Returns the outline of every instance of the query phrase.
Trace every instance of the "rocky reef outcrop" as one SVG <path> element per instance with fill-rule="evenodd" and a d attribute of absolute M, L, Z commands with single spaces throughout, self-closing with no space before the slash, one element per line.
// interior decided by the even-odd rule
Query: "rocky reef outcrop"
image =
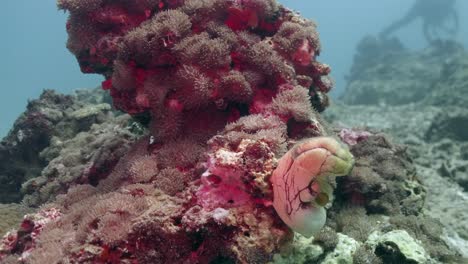
<path fill-rule="evenodd" d="M 375 101 L 379 106 L 336 106 L 325 112 L 331 126 L 319 115 L 328 105 L 327 93 L 330 89 L 329 67 L 316 60 L 320 50 L 315 24 L 270 0 L 232 1 L 211 0 L 110 2 L 95 0 L 60 0 L 59 7 L 70 11 L 68 47 L 78 59 L 83 72 L 96 72 L 104 75 L 103 89 L 109 91 L 113 105 L 127 114 L 112 110 L 108 96 L 97 90 L 79 92 L 71 97 L 48 91 L 27 110 L 4 141 L 5 153 L 17 153 L 0 160 L 0 166 L 25 170 L 17 179 L 9 168 L 0 185 L 12 194 L 10 199 L 34 207 L 34 212 L 25 216 L 18 228 L 7 233 L 0 244 L 0 259 L 6 263 L 411 263 L 459 263 L 463 261 L 456 249 L 463 250 L 463 226 L 455 216 L 442 222 L 436 219 L 443 209 L 451 216 L 456 206 L 464 206 L 463 193 L 453 192 L 461 170 L 459 162 L 438 168 L 426 159 L 454 149 L 457 144 L 446 145 L 438 138 L 443 135 L 451 142 L 464 140 L 451 119 L 464 119 L 454 114 L 440 121 L 444 113 L 436 105 L 428 106 L 433 112 L 424 113 L 412 103 L 414 97 L 398 91 L 401 107 Z M 357 61 L 352 73 L 354 82 L 380 83 L 371 62 Z M 391 111 L 382 119 L 381 109 L 403 109 L 410 121 L 418 120 L 418 124 L 408 125 L 395 118 L 403 112 Z M 403 48 L 394 43 L 387 43 L 389 52 L 400 52 Z M 448 170 L 443 181 L 428 174 L 438 174 Z M 421 143 L 432 151 L 421 154 Z M 441 201 L 455 203 L 450 207 L 442 207 Z M 36 160 L 30 171 L 24 164 Z M 459 144 L 460 158 L 466 154 Z M 394 140 L 380 131 L 395 136 Z"/>
<path fill-rule="evenodd" d="M 47 134 L 47 141 L 41 152 L 45 159 L 40 176 L 29 178 L 23 185 L 24 203 L 36 206 L 46 202 L 37 213 L 26 216 L 18 232 L 9 232 L 0 248 L 0 257 L 34 263 L 54 263 L 65 260 L 70 262 L 215 263 L 223 260 L 245 263 L 265 263 L 285 244 L 292 239 L 293 232 L 277 215 L 273 204 L 290 205 L 287 215 L 321 212 L 313 228 L 306 226 L 306 230 L 318 231 L 325 221 L 324 206 L 331 203 L 332 189 L 329 177 L 348 173 L 354 161 L 345 146 L 329 136 L 316 110 L 323 111 L 327 105 L 327 93 L 333 85 L 328 76 L 330 68 L 316 60 L 321 50 L 315 24 L 272 0 L 232 1 L 217 0 L 157 1 L 121 1 L 117 2 L 62 0 L 57 5 L 71 14 L 66 27 L 69 34 L 68 48 L 76 56 L 83 73 L 101 73 L 105 78 L 101 88 L 109 91 L 114 106 L 139 120 L 149 130 L 136 140 L 131 130 L 129 115 L 105 116 L 106 121 L 89 126 L 84 133 L 61 139 Z M 277 172 L 279 179 L 292 179 L 292 183 L 277 181 L 276 185 L 288 198 L 273 199 L 270 178 L 281 158 L 293 145 L 292 165 L 298 170 Z M 72 113 L 73 118 L 81 118 L 97 111 L 83 108 Z M 107 105 L 87 104 L 91 107 L 111 112 Z M 305 184 L 302 190 L 295 189 L 295 178 Z M 315 144 L 306 144 L 312 136 Z M 347 160 L 339 159 L 344 152 Z"/>
<path fill-rule="evenodd" d="M 22 189 L 22 184 L 40 175 L 42 170 L 54 159 L 60 155 L 59 146 L 65 141 L 73 138 L 80 133 L 89 131 L 92 125 L 102 124 L 117 115 L 112 111 L 109 99 L 99 90 L 89 91 L 80 91 L 73 95 L 58 94 L 52 90 L 45 90 L 39 98 L 29 102 L 26 110 L 16 121 L 13 127 L 6 137 L 0 143 L 0 188 L 1 192 L 0 203 L 20 202 L 28 191 Z M 53 151 L 50 146 L 56 146 Z M 42 183 L 35 187 L 40 188 Z"/>
<path fill-rule="evenodd" d="M 349 105 L 403 105 L 420 102 L 424 104 L 443 106 L 458 105 L 466 105 L 468 102 L 463 94 L 467 92 L 467 54 L 462 45 L 452 41 L 436 41 L 426 48 L 420 51 L 413 51 L 406 48 L 396 39 L 383 40 L 370 36 L 363 39 L 358 45 L 353 64 L 347 78 L 347 86 L 340 100 Z"/>
<path fill-rule="evenodd" d="M 374 61 L 364 56 L 364 51 L 358 52 L 353 68 L 370 73 L 351 80 L 342 98 L 345 103 L 337 103 L 326 112 L 326 118 L 337 126 L 352 127 L 367 131 L 381 131 L 386 133 L 397 143 L 404 144 L 407 152 L 414 164 L 421 183 L 424 187 L 426 197 L 422 213 L 439 221 L 443 227 L 441 235 L 450 246 L 465 254 L 468 250 L 466 223 L 468 216 L 462 209 L 468 206 L 466 159 L 467 140 L 465 131 L 468 126 L 466 119 L 468 112 L 463 94 L 466 90 L 466 71 L 464 66 L 467 62 L 466 53 L 460 45 L 452 42 L 443 42 L 435 43 L 423 51 L 408 51 L 397 44 L 398 48 L 388 49 L 388 45 L 395 45 L 395 40 L 380 42 L 373 38 L 366 38 L 361 42 L 361 47 L 369 45 L 385 60 Z M 352 99 L 355 94 L 366 93 L 362 87 L 369 87 L 375 96 L 371 101 L 363 97 L 359 101 Z M 390 100 L 411 92 L 416 96 L 406 102 L 394 103 Z M 420 73 L 408 70 L 418 65 L 424 65 Z M 412 89 L 402 85 L 403 82 L 409 83 Z M 384 67 L 385 71 L 377 71 L 377 67 Z"/>

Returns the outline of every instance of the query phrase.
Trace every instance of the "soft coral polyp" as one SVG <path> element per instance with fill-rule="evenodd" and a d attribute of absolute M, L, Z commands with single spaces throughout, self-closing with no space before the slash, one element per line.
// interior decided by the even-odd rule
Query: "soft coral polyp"
<path fill-rule="evenodd" d="M 83 199 L 72 198 L 73 190 L 61 198 L 74 200 L 69 204 L 59 205 L 65 214 L 56 213 L 60 223 L 44 231 L 61 237 L 64 246 L 56 257 L 70 262 L 109 263 L 193 263 L 213 263 L 221 257 L 231 258 L 240 263 L 267 263 L 289 237 L 290 232 L 269 206 L 273 197 L 270 179 L 280 157 L 298 140 L 325 134 L 313 107 L 318 109 L 329 87 L 324 76 L 330 72 L 328 67 L 316 61 L 320 46 L 314 24 L 271 0 L 131 0 L 59 0 L 60 7 L 71 13 L 67 28 L 69 35 L 68 47 L 76 56 L 83 72 L 105 75 L 102 88 L 109 91 L 115 107 L 129 114 L 141 117 L 151 130 L 124 155 L 109 163 L 92 166 L 82 179 L 83 189 L 74 189 L 78 197 L 82 190 L 89 191 Z M 125 217 L 111 222 L 126 224 L 110 241 L 105 238 L 104 219 L 125 213 Z M 33 219 L 35 225 L 31 234 L 40 234 L 43 224 L 36 228 L 37 219 Z M 55 247 L 54 243 L 42 241 L 41 247 Z M 3 241 L 6 245 L 14 244 L 16 237 Z M 158 172 L 147 174 L 149 168 L 157 168 Z M 245 240 L 245 230 L 249 230 L 249 239 Z M 247 253 L 238 248 L 249 248 Z M 120 208 L 108 209 L 116 204 Z"/>
<path fill-rule="evenodd" d="M 228 16 L 225 23 L 228 27 L 235 31 L 245 30 L 257 27 L 259 23 L 259 18 L 256 10 L 248 8 L 246 9 L 241 9 L 234 7 L 230 7 L 228 10 Z"/>
<path fill-rule="evenodd" d="M 128 11 L 125 6 L 115 4 L 103 6 L 103 8 L 89 14 L 89 19 L 95 22 L 98 28 L 104 33 L 111 33 L 120 34 L 129 30 L 137 26 L 144 21 L 150 17 L 151 11 L 147 9 L 142 12 L 134 13 Z"/>

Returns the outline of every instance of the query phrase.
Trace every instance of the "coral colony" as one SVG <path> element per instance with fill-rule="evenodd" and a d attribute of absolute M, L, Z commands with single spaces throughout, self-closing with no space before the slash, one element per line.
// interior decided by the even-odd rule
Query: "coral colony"
<path fill-rule="evenodd" d="M 21 254 L 21 260 L 32 263 L 54 263 L 58 261 L 76 263 L 216 263 L 229 260 L 241 263 L 265 263 L 284 245 L 292 240 L 293 230 L 308 236 L 318 231 L 325 223 L 325 206 L 332 202 L 333 176 L 346 175 L 354 164 L 351 154 L 328 134 L 320 121 L 317 111 L 323 111 L 328 103 L 326 93 L 331 89 L 330 68 L 316 60 L 320 47 L 315 24 L 282 7 L 274 0 L 58 0 L 59 8 L 69 12 L 70 16 L 66 26 L 69 34 L 68 48 L 76 57 L 83 72 L 102 74 L 106 79 L 102 84 L 102 88 L 109 91 L 116 108 L 132 115 L 148 124 L 150 133 L 138 141 L 115 166 L 98 169 L 105 172 L 95 184 L 76 184 L 53 202 L 45 205 L 36 217 L 25 217 L 25 230 L 7 235 L 0 247 L 0 258 L 12 253 Z"/>

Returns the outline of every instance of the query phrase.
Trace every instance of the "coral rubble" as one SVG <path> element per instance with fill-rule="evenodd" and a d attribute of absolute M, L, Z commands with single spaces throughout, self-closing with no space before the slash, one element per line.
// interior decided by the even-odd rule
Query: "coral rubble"
<path fill-rule="evenodd" d="M 466 93 L 466 76 L 467 52 L 458 44 L 450 41 L 433 43 L 423 51 L 408 51 L 394 40 L 381 41 L 370 37 L 363 40 L 354 64 L 348 87 L 342 98 L 346 104 L 336 104 L 326 112 L 325 119 L 331 120 L 337 127 L 358 127 L 358 131 L 383 131 L 400 144 L 404 144 L 409 160 L 413 162 L 418 179 L 417 184 L 410 184 L 405 188 L 416 200 L 401 205 L 401 209 L 407 208 L 421 216 L 412 215 L 413 220 L 400 217 L 390 220 L 398 227 L 407 231 L 412 236 L 422 242 L 427 253 L 433 256 L 440 256 L 439 261 L 451 263 L 446 247 L 432 241 L 441 239 L 454 251 L 458 251 L 468 258 L 468 243 L 467 228 L 468 214 L 459 209 L 468 207 L 467 181 L 468 177 L 466 157 L 467 141 L 466 134 L 467 120 L 466 97 L 461 95 Z M 379 59 L 374 56 L 368 56 L 363 47 L 368 47 Z M 408 96 L 409 100 L 398 100 L 402 96 Z M 416 204 L 417 211 L 407 205 Z M 344 136 L 351 137 L 353 133 L 346 132 Z M 467 260 L 451 261 L 456 264 Z M 372 95 L 372 98 L 365 98 L 365 94 Z M 364 86 L 369 89 L 370 93 L 363 90 Z M 411 84 L 412 89 L 407 89 L 407 84 Z M 420 232 L 426 229 L 432 232 Z"/>

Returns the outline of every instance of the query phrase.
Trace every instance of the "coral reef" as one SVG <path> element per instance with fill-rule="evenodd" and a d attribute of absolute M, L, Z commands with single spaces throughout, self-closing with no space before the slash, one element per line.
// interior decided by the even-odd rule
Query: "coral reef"
<path fill-rule="evenodd" d="M 272 112 L 282 114 L 284 119 L 290 119 L 290 110 L 298 110 L 294 117 L 299 122 L 305 122 L 298 117 L 305 109 L 281 109 L 283 100 L 300 99 L 310 93 L 314 107 L 323 110 L 327 103 L 326 95 L 332 84 L 326 75 L 331 71 L 328 66 L 318 63 L 314 58 L 321 52 L 314 23 L 305 20 L 271 0 L 233 1 L 210 0 L 172 1 L 144 1 L 110 4 L 99 1 L 87 1 L 86 7 L 74 0 L 59 0 L 59 7 L 70 12 L 67 30 L 69 34 L 68 47 L 76 56 L 83 72 L 102 73 L 107 79 L 103 83 L 104 89 L 110 90 L 115 107 L 132 114 L 152 112 L 154 121 L 160 119 L 156 129 L 160 135 L 154 135 L 160 142 L 169 135 L 173 137 L 190 125 L 186 112 L 211 107 L 213 111 L 222 112 L 223 120 L 247 113 Z M 167 122 L 169 116 L 178 122 Z M 299 103 L 289 107 L 300 107 Z M 271 103 L 276 94 L 275 102 Z"/>
<path fill-rule="evenodd" d="M 440 77 L 434 85 L 432 90 L 429 92 L 424 101 L 427 104 L 443 107 L 450 105 L 467 106 L 468 101 L 465 95 L 468 91 L 468 53 L 463 50 L 452 54 L 451 51 L 444 61 L 443 66 L 440 72 Z M 435 53 L 436 53 L 441 49 L 436 49 Z"/>
<path fill-rule="evenodd" d="M 131 142 L 135 141 L 136 137 L 145 132 L 144 128 L 132 127 L 132 123 L 137 124 L 127 115 L 123 115 L 112 111 L 107 99 L 99 89 L 81 90 L 72 95 L 64 95 L 58 94 L 51 90 L 44 91 L 40 98 L 29 103 L 26 111 L 18 118 L 8 136 L 3 139 L 0 148 L 0 189 L 2 193 L 0 199 L 2 203 L 23 201 L 30 206 L 37 206 L 66 191 L 70 184 L 87 182 L 95 185 L 99 179 L 108 175 L 101 170 L 110 170 L 125 152 Z"/>
<path fill-rule="evenodd" d="M 58 210 L 53 209 L 43 210 L 37 213 L 25 215 L 19 229 L 9 232 L 4 236 L 0 245 L 0 259 L 4 259 L 7 255 L 10 263 L 14 261 L 11 257 L 12 254 L 21 254 L 17 258 L 17 262 L 22 262 L 29 258 L 30 253 L 36 246 L 37 238 L 48 223 L 50 223 L 61 217 L 61 214 Z"/>
<path fill-rule="evenodd" d="M 38 100 L 34 100 L 28 103 L 27 110 L 18 118 L 8 136 L 1 141 L 0 148 L 0 191 L 2 194 L 0 197 L 0 202 L 4 203 L 17 202 L 21 200 L 22 196 L 20 192 L 21 185 L 24 181 L 37 176 L 46 165 L 46 161 L 39 157 L 39 153 L 48 145 L 53 134 L 62 134 L 63 128 L 59 123 L 63 118 L 66 110 L 73 106 L 73 101 L 69 96 L 59 95 L 51 90 L 46 90 Z"/>
<path fill-rule="evenodd" d="M 8 136 L 3 139 L 0 148 L 0 188 L 2 195 L 0 198 L 0 202 L 19 202 L 23 197 L 24 193 L 20 192 L 21 186 L 26 181 L 38 176 L 47 165 L 48 161 L 56 157 L 59 153 L 40 154 L 54 142 L 59 143 L 70 138 L 74 137 L 77 133 L 88 130 L 92 124 L 99 124 L 105 122 L 110 113 L 110 106 L 101 101 L 95 105 L 89 105 L 73 96 L 58 94 L 51 90 L 45 90 L 39 99 L 30 101 L 25 112 L 18 118 Z M 89 96 L 82 92 L 82 98 L 88 98 Z M 92 96 L 98 97 L 100 93 L 99 91 Z"/>
<path fill-rule="evenodd" d="M 129 150 L 130 146 L 137 138 L 137 134 L 132 133 L 127 127 L 131 122 L 129 115 L 117 116 L 119 117 L 108 116 L 106 121 L 101 124 L 94 124 L 88 131 L 78 133 L 75 137 L 63 141 L 57 137 L 53 137 L 50 145 L 41 152 L 40 157 L 43 157 L 48 163 L 40 175 L 29 180 L 22 184 L 21 191 L 24 195 L 23 202 L 29 206 L 37 206 L 54 199 L 57 194 L 65 193 L 72 184 L 82 184 L 86 183 L 95 186 L 101 180 L 107 176 L 120 159 Z"/>
<path fill-rule="evenodd" d="M 14 203 L 10 204 L 0 204 L 0 234 L 4 234 L 17 226 L 17 225 L 21 220 L 25 214 L 29 212 L 30 210 L 24 206 L 17 204 L 12 204 Z"/>
<path fill-rule="evenodd" d="M 355 167 L 349 176 L 337 179 L 334 202 L 332 207 L 328 209 L 328 218 L 324 228 L 310 240 L 297 234 L 292 244 L 274 257 L 273 263 L 413 263 L 460 263 L 464 261 L 449 244 L 444 238 L 446 235 L 440 222 L 426 215 L 423 209 L 427 193 L 415 173 L 415 168 L 403 147 L 393 143 L 383 134 L 367 132 L 372 134 L 367 138 L 349 147 L 355 158 Z M 345 134 L 337 131 L 340 135 L 351 133 L 348 128 Z M 362 131 L 355 131 L 352 133 L 362 133 Z"/>
<path fill-rule="evenodd" d="M 69 34 L 68 47 L 77 58 L 83 73 L 100 73 L 106 78 L 101 87 L 110 95 L 95 90 L 64 97 L 48 91 L 21 117 L 3 145 L 6 153 L 17 153 L 10 159 L 37 164 L 15 181 L 16 191 L 21 185 L 22 195 L 13 199 L 40 208 L 25 217 L 19 228 L 6 234 L 0 245 L 0 260 L 9 263 L 288 263 L 463 263 L 457 251 L 463 252 L 466 219 L 455 218 L 455 210 L 466 206 L 466 194 L 451 187 L 463 176 L 463 164 L 442 162 L 440 157 L 455 149 L 460 160 L 466 156 L 463 134 L 457 125 L 464 114 L 444 115 L 436 103 L 426 107 L 432 110 L 421 114 L 408 102 L 417 100 L 428 106 L 431 96 L 417 96 L 407 89 L 403 81 L 393 89 L 379 88 L 383 95 L 396 94 L 392 102 L 380 101 L 379 92 L 364 91 L 359 87 L 375 87 L 389 76 L 408 77 L 416 72 L 427 73 L 411 64 L 416 60 L 435 63 L 434 71 L 450 66 L 440 64 L 441 58 L 464 52 L 450 43 L 437 44 L 424 54 L 413 54 L 394 41 L 384 42 L 368 40 L 360 46 L 377 56 L 359 53 L 351 74 L 349 100 L 371 95 L 372 102 L 383 106 L 338 106 L 325 116 L 334 122 L 335 129 L 325 123 L 318 114 L 328 106 L 327 93 L 333 84 L 328 76 L 329 67 L 316 61 L 320 48 L 315 25 L 271 0 L 144 0 L 140 1 L 58 0 L 59 7 L 71 13 L 66 27 Z M 18 138 L 18 133 L 34 146 L 30 159 L 17 158 L 28 149 Z M 47 112 L 45 129 L 33 122 L 36 112 Z M 408 146 L 397 145 L 379 129 L 401 138 Z M 463 80 L 459 72 L 446 79 L 457 83 Z M 451 215 L 442 224 L 434 218 L 439 215 Z M 110 108 L 111 99 L 114 106 L 128 114 L 120 114 Z M 442 80 L 438 74 L 427 74 L 437 82 Z M 36 129 L 45 141 L 33 138 Z M 426 177 L 430 172 L 440 174 L 440 178 Z M 394 65 L 409 64 L 406 70 Z M 9 173 L 4 179 L 12 179 L 15 174 Z M 381 54 L 379 44 L 387 49 Z M 0 159 L 1 166 L 10 161 Z"/>
<path fill-rule="evenodd" d="M 196 263 L 217 263 L 221 261 L 244 263 L 267 263 L 283 245 L 291 241 L 293 233 L 277 215 L 273 206 L 273 192 L 290 192 L 294 189 L 273 190 L 269 180 L 279 160 L 291 148 L 300 149 L 308 144 L 304 139 L 314 137 L 315 150 L 308 149 L 298 162 L 319 178 L 320 184 L 310 184 L 309 196 L 317 197 L 317 205 L 330 207 L 331 185 L 327 174 L 346 174 L 352 166 L 352 157 L 341 144 L 329 137 L 318 115 L 328 104 L 326 93 L 331 89 L 330 68 L 316 60 L 321 50 L 314 24 L 271 0 L 230 1 L 219 0 L 140 1 L 125 2 L 59 0 L 58 6 L 71 14 L 66 26 L 69 34 L 68 48 L 77 58 L 83 72 L 104 74 L 102 88 L 109 91 L 114 106 L 146 124 L 150 130 L 131 145 L 135 138 L 123 124 L 129 123 L 128 116 L 107 116 L 108 122 L 89 126 L 85 133 L 78 133 L 64 140 L 51 137 L 51 142 L 41 153 L 48 162 L 40 175 L 23 184 L 26 204 L 37 205 L 50 201 L 37 213 L 28 217 L 34 219 L 50 211 L 60 214 L 36 232 L 21 230 L 9 234 L 5 241 L 29 241 L 27 247 L 10 244 L 1 248 L 5 259 L 14 255 L 29 263 L 81 262 Z M 109 108 L 97 100 L 91 106 L 73 112 L 69 116 L 79 119 Z M 292 171 L 292 175 L 303 181 L 315 182 L 302 172 Z M 318 187 L 324 185 L 324 195 Z M 310 198 L 303 205 L 310 206 Z M 324 156 L 324 161 L 314 159 Z"/>
<path fill-rule="evenodd" d="M 337 195 L 333 206 L 329 211 L 329 220 L 327 224 L 332 229 L 364 244 L 360 245 L 367 248 L 372 244 L 374 232 L 388 233 L 403 229 L 410 233 L 412 238 L 421 240 L 427 252 L 427 260 L 444 262 L 457 256 L 448 247 L 445 241 L 441 239 L 441 224 L 436 221 L 429 221 L 423 212 L 424 202 L 427 194 L 416 173 L 416 169 L 404 148 L 394 144 L 381 134 L 374 134 L 350 148 L 356 160 L 355 167 L 348 177 L 338 179 Z M 402 250 L 386 251 L 380 251 L 374 246 L 370 250 L 385 263 L 389 263 L 400 254 Z M 414 263 L 427 263 L 425 259 Z M 424 222 L 426 226 L 421 229 L 420 224 Z M 401 225 L 406 222 L 406 226 Z"/>
<path fill-rule="evenodd" d="M 345 92 L 341 95 L 341 99 L 347 104 L 354 105 L 403 105 L 418 102 L 434 105 L 460 105 L 468 103 L 462 95 L 467 92 L 466 83 L 467 53 L 460 44 L 450 41 L 433 41 L 425 50 L 413 52 L 407 49 L 396 39 L 383 40 L 368 36 L 359 43 L 352 68 L 347 78 L 348 82 Z"/>
<path fill-rule="evenodd" d="M 367 56 L 363 49 L 359 51 L 354 64 L 348 89 L 342 97 L 347 104 L 336 104 L 325 113 L 325 119 L 331 120 L 338 127 L 358 127 L 357 131 L 382 131 L 388 134 L 398 143 L 405 144 L 406 151 L 413 163 L 420 182 L 416 185 L 412 184 L 406 188 L 416 198 L 417 194 L 427 196 L 423 204 L 419 198 L 416 204 L 423 209 L 418 215 L 411 216 L 413 220 L 403 217 L 392 218 L 391 223 L 397 228 L 406 230 L 412 237 L 421 241 L 427 254 L 440 256 L 439 261 L 451 262 L 447 248 L 432 242 L 432 235 L 440 236 L 453 250 L 457 250 L 467 257 L 468 245 L 466 222 L 468 218 L 468 214 L 459 208 L 468 207 L 466 153 L 467 144 L 466 131 L 467 102 L 462 94 L 466 93 L 466 64 L 468 60 L 465 52 L 461 46 L 452 42 L 443 42 L 433 43 L 423 51 L 409 51 L 396 44 L 396 40 L 378 41 L 372 38 L 367 38 L 361 42 L 361 48 L 367 45 L 375 56 Z M 375 97 L 369 98 L 352 99 L 353 96 L 365 93 L 361 87 L 368 87 Z M 414 92 L 415 98 L 396 103 L 389 101 Z M 409 70 L 418 65 L 424 65 L 419 71 Z M 414 89 L 406 89 L 402 83 L 410 84 Z M 399 78 L 390 78 L 390 76 L 399 76 Z M 348 132 L 344 136 L 354 135 Z M 421 185 L 425 188 L 413 188 Z M 442 228 L 436 222 L 442 223 Z"/>
<path fill-rule="evenodd" d="M 383 131 L 396 141 L 405 145 L 407 154 L 413 162 L 419 180 L 423 187 L 421 194 L 426 196 L 423 206 L 423 212 L 434 219 L 439 219 L 445 229 L 442 235 L 445 241 L 462 252 L 468 252 L 468 231 L 465 224 L 468 219 L 468 215 L 459 210 L 468 206 L 468 197 L 465 187 L 467 176 L 465 169 L 466 163 L 466 154 L 467 142 L 459 140 L 456 132 L 463 128 L 463 123 L 452 123 L 456 127 L 445 126 L 447 130 L 439 129 L 439 124 L 447 124 L 452 122 L 450 116 L 455 117 L 465 112 L 464 108 L 458 106 L 442 107 L 412 104 L 399 106 L 354 106 L 337 104 L 326 112 L 326 118 L 333 120 L 338 126 L 353 127 L 358 127 L 362 130 L 366 129 L 372 131 Z M 356 116 L 352 113 L 361 113 Z"/>
<path fill-rule="evenodd" d="M 346 178 L 341 186 L 342 190 L 336 190 L 344 201 L 363 206 L 366 208 L 368 213 L 382 213 L 386 215 L 402 214 L 409 215 L 417 215 L 421 210 L 424 203 L 426 192 L 416 175 L 416 171 L 409 157 L 406 153 L 404 147 L 391 144 L 384 135 L 377 134 L 351 147 L 351 151 L 356 158 L 356 164 L 351 174 Z"/>

